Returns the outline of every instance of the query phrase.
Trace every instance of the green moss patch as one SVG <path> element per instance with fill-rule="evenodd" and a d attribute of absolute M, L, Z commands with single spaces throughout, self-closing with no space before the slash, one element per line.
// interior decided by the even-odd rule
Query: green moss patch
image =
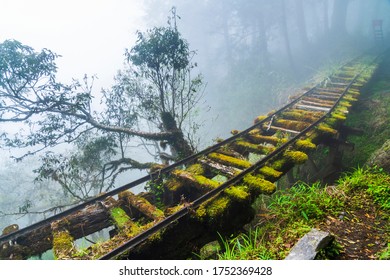
<path fill-rule="evenodd" d="M 124 228 L 126 224 L 130 219 L 130 218 L 123 209 L 119 207 L 116 207 L 112 209 L 111 208 L 110 215 L 114 222 L 116 226 L 120 229 Z"/>
<path fill-rule="evenodd" d="M 257 144 L 253 144 L 249 142 L 242 140 L 237 140 L 239 141 L 235 141 L 232 145 L 236 147 L 238 150 L 251 152 L 263 154 L 268 154 L 274 150 L 276 148 L 270 147 L 269 147 Z"/>
<path fill-rule="evenodd" d="M 288 120 L 282 119 L 280 119 L 275 122 L 276 126 L 279 126 L 288 129 L 298 131 L 304 130 L 306 128 L 311 124 L 303 121 Z"/>
<path fill-rule="evenodd" d="M 178 191 L 178 190 L 184 186 L 183 182 L 182 182 L 176 178 L 170 178 L 166 183 L 165 185 L 168 190 L 174 192 Z"/>
<path fill-rule="evenodd" d="M 195 175 L 203 175 L 205 171 L 204 170 L 203 166 L 200 164 L 194 164 L 186 168 L 186 171 L 191 173 Z"/>
<path fill-rule="evenodd" d="M 304 110 L 294 109 L 282 113 L 282 117 L 286 119 L 288 119 L 302 121 L 311 123 L 317 120 L 322 116 L 322 113 L 316 112 L 309 112 Z"/>
<path fill-rule="evenodd" d="M 294 151 L 288 150 L 284 152 L 284 157 L 289 161 L 295 164 L 301 164 L 305 163 L 308 159 L 308 155 L 304 153 L 299 151 Z"/>
<path fill-rule="evenodd" d="M 229 156 L 217 153 L 211 153 L 207 156 L 211 159 L 215 161 L 226 165 L 231 166 L 238 168 L 243 169 L 249 168 L 251 165 L 251 163 L 247 161 L 239 159 Z"/>
<path fill-rule="evenodd" d="M 268 143 L 276 146 L 281 141 L 278 137 L 272 136 L 264 136 L 259 133 L 259 131 L 253 131 L 255 132 L 251 132 L 248 137 L 254 142 L 259 143 L 257 144 Z"/>
<path fill-rule="evenodd" d="M 283 173 L 274 169 L 274 168 L 267 166 L 263 166 L 265 167 L 260 168 L 259 173 L 263 175 L 265 178 L 266 179 L 273 181 L 275 181 L 281 177 Z"/>
<path fill-rule="evenodd" d="M 252 194 L 253 193 L 256 197 L 260 194 L 271 194 L 276 191 L 276 185 L 266 180 L 259 175 L 256 176 L 249 174 L 244 177 L 243 181 L 250 189 Z"/>
<path fill-rule="evenodd" d="M 316 145 L 309 139 L 304 139 L 306 140 L 299 139 L 301 140 L 297 140 L 295 144 L 295 147 L 300 150 L 305 151 L 315 150 L 316 149 Z"/>
<path fill-rule="evenodd" d="M 53 252 L 56 259 L 67 259 L 75 252 L 75 248 L 73 242 L 73 238 L 67 230 L 62 230 L 64 231 L 57 231 L 53 232 Z"/>
<path fill-rule="evenodd" d="M 208 220 L 210 222 L 220 219 L 227 210 L 231 202 L 230 198 L 226 196 L 220 196 L 216 198 L 208 201 L 202 204 L 195 212 L 195 217 L 199 220 L 204 221 Z"/>
<path fill-rule="evenodd" d="M 206 187 L 206 188 L 213 189 L 218 187 L 221 183 L 217 181 L 215 181 L 211 179 L 209 179 L 201 175 L 194 175 L 194 177 L 199 184 Z"/>
<path fill-rule="evenodd" d="M 317 131 L 326 135 L 335 135 L 337 134 L 337 130 L 336 130 L 332 128 L 328 125 L 324 123 L 322 123 L 317 126 Z"/>
<path fill-rule="evenodd" d="M 245 186 L 232 186 L 228 188 L 223 192 L 228 196 L 228 197 L 234 200 L 239 201 L 249 201 L 250 197 L 249 191 L 247 187 Z"/>

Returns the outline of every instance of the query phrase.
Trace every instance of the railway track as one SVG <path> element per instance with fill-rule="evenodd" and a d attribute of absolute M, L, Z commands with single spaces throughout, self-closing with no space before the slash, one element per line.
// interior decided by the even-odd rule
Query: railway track
<path fill-rule="evenodd" d="M 204 226 L 213 230 L 226 226 L 233 217 L 241 215 L 233 213 L 241 211 L 245 212 L 260 194 L 271 195 L 276 189 L 275 182 L 296 164 L 302 164 L 308 159 L 308 155 L 322 139 L 337 136 L 337 128 L 345 120 L 349 108 L 359 95 L 359 91 L 369 79 L 376 67 L 378 58 L 373 55 L 364 55 L 346 64 L 328 78 L 302 94 L 280 109 L 265 116 L 258 117 L 253 125 L 242 131 L 232 131 L 233 136 L 218 143 L 200 152 L 169 166 L 158 165 L 146 176 L 37 223 L 19 230 L 13 231 L 16 227 L 7 227 L 0 238 L 0 259 L 23 259 L 52 249 L 57 259 L 100 259 L 125 258 L 129 252 L 141 246 L 149 246 L 158 240 L 164 240 L 170 228 L 177 227 L 177 222 L 185 218 L 190 225 Z M 84 249 L 77 248 L 74 241 L 104 229 L 110 229 L 110 238 Z M 131 189 L 144 183 L 153 191 L 139 194 L 132 193 Z"/>

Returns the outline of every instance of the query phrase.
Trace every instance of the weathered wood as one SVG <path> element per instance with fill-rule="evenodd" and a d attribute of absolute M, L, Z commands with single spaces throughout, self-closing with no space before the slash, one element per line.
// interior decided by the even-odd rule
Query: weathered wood
<path fill-rule="evenodd" d="M 163 212 L 144 198 L 136 195 L 129 191 L 124 191 L 118 195 L 120 200 L 124 202 L 129 204 L 130 207 L 133 207 L 143 214 L 146 217 L 152 220 L 157 221 L 164 219 L 165 217 Z"/>
<path fill-rule="evenodd" d="M 293 130 L 282 128 L 283 127 L 270 126 L 270 130 L 277 131 L 285 132 L 289 133 L 298 134 L 301 132 Z"/>
<path fill-rule="evenodd" d="M 109 214 L 106 208 L 108 203 L 104 207 L 104 203 L 98 203 L 89 206 L 86 208 L 56 222 L 58 226 L 65 228 L 73 238 L 75 240 L 106 228 L 112 225 Z M 0 246 L 0 259 L 9 259 L 16 255 L 22 258 L 26 258 L 30 256 L 42 254 L 53 247 L 53 236 L 51 226 L 50 224 L 46 224 L 32 231 L 20 236 L 11 242 L 3 242 Z"/>
<path fill-rule="evenodd" d="M 208 168 L 212 169 L 212 170 L 229 177 L 233 177 L 234 176 L 241 171 L 242 170 L 240 170 L 236 168 L 218 163 L 209 159 L 202 159 L 198 160 L 201 164 L 206 166 Z"/>
<path fill-rule="evenodd" d="M 267 143 L 272 145 L 272 147 L 276 146 L 278 144 L 284 140 L 282 140 L 275 136 L 265 136 L 261 134 L 260 130 L 254 130 L 244 137 L 254 143 L 258 144 L 262 144 Z"/>
<path fill-rule="evenodd" d="M 248 152 L 252 152 L 258 154 L 263 154 L 265 155 L 276 149 L 273 146 L 271 147 L 265 145 L 259 144 L 254 144 L 250 142 L 243 140 L 239 140 L 230 144 L 235 150 L 242 154 L 248 154 Z"/>
<path fill-rule="evenodd" d="M 239 158 L 234 157 L 232 156 L 226 155 L 222 153 L 211 153 L 206 157 L 210 158 L 210 159 L 223 164 L 235 167 L 240 169 L 244 169 L 248 168 L 252 165 L 249 161 Z"/>
<path fill-rule="evenodd" d="M 306 122 L 301 120 L 280 119 L 278 119 L 274 122 L 274 126 L 295 131 L 301 131 L 307 128 L 311 123 Z"/>
<path fill-rule="evenodd" d="M 329 100 L 334 101 L 338 99 L 339 99 L 340 95 L 332 95 L 321 93 L 317 94 L 310 95 L 313 96 L 315 98 L 317 98 L 325 100 Z"/>
<path fill-rule="evenodd" d="M 317 90 L 316 89 L 315 93 L 309 96 L 318 95 L 319 95 L 321 99 L 324 96 L 329 96 L 329 97 L 331 96 L 337 98 L 339 98 L 341 95 L 341 93 L 337 91 L 335 92 L 331 91 Z"/>
<path fill-rule="evenodd" d="M 205 192 L 215 188 L 219 186 L 221 184 L 217 182 L 207 178 L 201 175 L 195 175 L 185 171 L 181 170 L 176 170 L 171 173 L 180 180 L 194 187 L 202 192 Z"/>
<path fill-rule="evenodd" d="M 341 88 L 333 87 L 331 88 L 317 88 L 316 90 L 318 91 L 332 93 L 339 94 L 345 90 L 345 88 Z"/>
<path fill-rule="evenodd" d="M 247 158 L 244 156 L 238 152 L 230 148 L 230 149 L 225 148 L 221 149 L 223 148 L 216 150 L 217 153 L 232 157 L 239 159 L 245 160 Z"/>
<path fill-rule="evenodd" d="M 288 119 L 302 121 L 312 123 L 316 121 L 321 117 L 323 116 L 323 112 L 315 111 L 311 111 L 295 109 L 293 109 L 286 112 L 284 112 L 280 115 L 285 119 Z"/>
<path fill-rule="evenodd" d="M 343 76 L 334 76 L 333 79 L 342 80 L 346 81 L 347 82 L 349 81 L 354 77 L 350 75 L 345 75 Z"/>
<path fill-rule="evenodd" d="M 14 224 L 10 225 L 4 228 L 1 235 L 0 236 L 4 236 L 16 231 L 19 230 L 19 226 L 17 224 Z"/>
<path fill-rule="evenodd" d="M 321 99 L 323 98 L 316 98 L 312 96 L 308 97 L 307 97 L 302 100 L 302 101 L 309 102 L 307 101 L 312 102 L 319 104 L 328 105 L 325 107 L 329 106 L 333 106 L 334 104 L 334 99 L 333 101 L 325 100 Z"/>
<path fill-rule="evenodd" d="M 326 108 L 332 108 L 333 106 L 333 104 L 329 104 L 322 102 L 322 103 L 310 101 L 308 100 L 301 100 L 300 103 L 301 104 L 305 105 L 321 107 Z"/>
<path fill-rule="evenodd" d="M 329 108 L 322 107 L 316 106 L 312 106 L 300 104 L 296 104 L 295 107 L 299 109 L 307 110 L 318 111 L 327 112 L 331 109 Z"/>
<path fill-rule="evenodd" d="M 334 82 L 329 82 L 331 83 L 327 85 L 336 86 L 347 87 L 348 85 L 348 83 Z"/>

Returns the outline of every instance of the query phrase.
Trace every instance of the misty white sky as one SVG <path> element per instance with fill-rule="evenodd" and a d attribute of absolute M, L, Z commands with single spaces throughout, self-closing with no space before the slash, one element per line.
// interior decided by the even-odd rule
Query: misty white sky
<path fill-rule="evenodd" d="M 86 74 L 91 75 L 97 74 L 98 79 L 95 83 L 95 90 L 111 85 L 116 71 L 122 67 L 124 50 L 134 45 L 136 30 L 143 30 L 142 21 L 143 16 L 142 1 L 136 0 L 0 0 L 0 42 L 9 39 L 15 39 L 38 50 L 47 48 L 62 56 L 57 61 L 60 81 L 69 81 L 72 77 L 80 79 Z"/>

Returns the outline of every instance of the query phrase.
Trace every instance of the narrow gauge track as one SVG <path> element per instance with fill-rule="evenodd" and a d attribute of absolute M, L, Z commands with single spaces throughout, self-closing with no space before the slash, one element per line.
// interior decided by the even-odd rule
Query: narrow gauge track
<path fill-rule="evenodd" d="M 251 203 L 259 194 L 272 194 L 276 188 L 274 183 L 293 166 L 304 162 L 307 158 L 306 152 L 315 148 L 315 143 L 322 137 L 332 137 L 337 134 L 336 126 L 344 120 L 352 101 L 355 101 L 360 89 L 367 81 L 376 65 L 372 55 L 364 55 L 344 65 L 335 74 L 304 93 L 278 110 L 255 120 L 255 124 L 240 132 L 233 130 L 233 136 L 178 162 L 168 166 L 162 166 L 148 175 L 39 222 L 14 232 L 4 232 L 0 239 L 0 259 L 23 258 L 40 254 L 52 248 L 57 258 L 62 259 L 112 259 L 130 250 L 185 216 L 192 215 L 196 218 L 203 219 L 212 212 L 207 210 L 217 198 L 223 196 L 245 203 Z M 96 246 L 91 246 L 89 252 L 81 255 L 74 246 L 73 241 L 111 226 L 115 227 L 111 239 Z M 160 197 L 160 204 L 149 194 L 134 195 L 129 190 L 144 183 L 157 185 L 165 191 Z"/>

